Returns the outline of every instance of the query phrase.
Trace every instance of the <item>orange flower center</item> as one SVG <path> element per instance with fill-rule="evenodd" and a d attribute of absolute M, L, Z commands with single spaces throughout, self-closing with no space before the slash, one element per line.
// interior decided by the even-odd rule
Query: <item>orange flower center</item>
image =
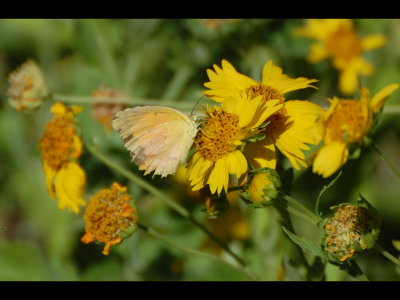
<path fill-rule="evenodd" d="M 120 243 L 122 239 L 119 234 L 129 227 L 134 226 L 137 222 L 136 210 L 128 204 L 132 197 L 126 194 L 126 187 L 121 187 L 119 184 L 115 183 L 110 188 L 101 190 L 95 195 L 91 199 L 85 211 L 84 217 L 86 233 L 82 238 L 82 242 L 87 243 L 94 241 L 105 243 L 106 245 L 102 254 L 109 255 L 109 249 L 111 245 Z"/>
<path fill-rule="evenodd" d="M 344 142 L 348 144 L 354 143 L 362 141 L 366 132 L 369 128 L 369 119 L 368 110 L 362 102 L 353 100 L 340 100 L 333 112 L 329 117 L 326 123 L 326 138 L 330 141 Z"/>
<path fill-rule="evenodd" d="M 331 54 L 334 57 L 340 58 L 346 60 L 351 60 L 352 58 L 360 56 L 362 52 L 362 47 L 361 42 L 355 31 L 346 29 L 340 29 L 329 36 L 326 42 L 327 49 Z"/>
<path fill-rule="evenodd" d="M 269 100 L 278 100 L 281 102 L 278 104 L 283 104 L 285 100 L 284 96 L 278 91 L 275 89 L 269 86 L 262 84 L 257 84 L 259 85 L 254 85 L 246 89 L 246 92 L 249 97 L 250 95 L 250 98 L 254 98 L 258 96 L 262 96 L 262 100 L 265 102 Z"/>
<path fill-rule="evenodd" d="M 239 115 L 229 113 L 222 110 L 218 107 L 215 107 L 207 112 L 207 119 L 203 121 L 204 127 L 199 132 L 195 140 L 197 152 L 206 160 L 215 161 L 225 156 L 236 149 L 240 130 L 239 125 Z"/>
<path fill-rule="evenodd" d="M 61 168 L 63 162 L 64 162 L 79 155 L 78 153 L 79 151 L 76 147 L 74 139 L 75 134 L 75 130 L 71 123 L 70 119 L 61 116 L 57 116 L 47 124 L 42 139 L 41 137 L 39 148 L 42 154 L 42 158 L 53 170 L 57 170 Z"/>

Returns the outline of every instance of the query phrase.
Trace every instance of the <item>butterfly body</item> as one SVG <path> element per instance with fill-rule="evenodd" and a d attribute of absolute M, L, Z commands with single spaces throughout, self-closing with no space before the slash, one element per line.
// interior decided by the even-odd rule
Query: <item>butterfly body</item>
<path fill-rule="evenodd" d="M 154 171 L 154 175 L 160 175 L 164 177 L 170 174 L 174 174 L 179 164 L 184 163 L 197 132 L 197 126 L 194 119 L 173 108 L 160 106 L 141 106 L 139 107 L 129 108 L 116 113 L 112 122 L 112 127 L 121 135 L 126 147 L 130 152 L 132 157 L 132 161 L 137 164 L 140 170 L 145 170 L 144 176 Z"/>

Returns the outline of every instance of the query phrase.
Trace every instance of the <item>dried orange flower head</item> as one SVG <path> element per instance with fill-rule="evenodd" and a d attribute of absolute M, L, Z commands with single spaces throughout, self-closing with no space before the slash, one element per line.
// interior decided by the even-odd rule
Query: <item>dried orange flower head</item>
<path fill-rule="evenodd" d="M 372 240 L 376 239 L 378 232 L 375 232 L 375 228 L 376 218 L 372 212 L 366 207 L 360 205 L 342 204 L 336 208 L 334 215 L 330 218 L 326 220 L 324 225 L 325 237 L 324 246 L 326 251 L 332 254 L 335 258 L 341 262 L 353 257 L 358 253 L 371 247 L 375 241 Z"/>
<path fill-rule="evenodd" d="M 110 250 L 110 246 L 121 243 L 123 239 L 127 237 L 136 230 L 138 218 L 136 209 L 129 204 L 131 197 L 126 193 L 128 188 L 120 186 L 118 183 L 113 183 L 110 188 L 101 190 L 91 198 L 84 214 L 84 219 L 86 232 L 81 239 L 82 242 L 87 244 L 95 241 L 105 243 L 103 254 L 108 255 Z"/>
<path fill-rule="evenodd" d="M 18 111 L 27 110 L 33 110 L 37 109 L 48 95 L 48 90 L 40 68 L 32 61 L 28 61 L 9 74 L 9 86 L 7 93 L 10 105 Z"/>
<path fill-rule="evenodd" d="M 96 90 L 92 92 L 92 97 L 96 99 L 92 106 L 92 115 L 95 120 L 103 125 L 106 132 L 109 133 L 113 116 L 117 112 L 124 109 L 125 105 L 117 101 L 113 101 L 113 99 L 128 99 L 129 96 L 115 90 L 102 86 Z"/>

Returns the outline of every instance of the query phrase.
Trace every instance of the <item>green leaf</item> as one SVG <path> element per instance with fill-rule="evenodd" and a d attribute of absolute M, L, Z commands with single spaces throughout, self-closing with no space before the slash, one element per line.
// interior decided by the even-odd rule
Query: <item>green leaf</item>
<path fill-rule="evenodd" d="M 392 240 L 392 243 L 395 249 L 398 249 L 396 250 L 400 251 L 400 240 Z"/>
<path fill-rule="evenodd" d="M 48 266 L 45 265 L 40 253 L 37 248 L 32 245 L 19 242 L 2 242 L 0 245 L 0 281 L 25 281 L 29 280 L 40 281 L 44 280 L 46 281 L 52 279 L 48 271 Z"/>
<path fill-rule="evenodd" d="M 245 142 L 257 142 L 263 140 L 265 138 L 265 134 L 261 133 L 258 133 L 248 138 L 243 140 Z"/>
<path fill-rule="evenodd" d="M 281 227 L 291 240 L 305 251 L 317 256 L 323 259 L 324 260 L 328 260 L 328 256 L 327 255 L 321 248 L 310 241 L 302 237 L 300 237 L 292 233 L 283 226 Z"/>
<path fill-rule="evenodd" d="M 317 199 L 316 202 L 315 209 L 315 213 L 316 215 L 320 215 L 319 208 L 319 203 L 322 196 L 327 190 L 333 186 L 340 177 L 342 175 L 342 171 L 340 171 L 338 175 L 327 185 L 325 185 L 319 194 Z"/>

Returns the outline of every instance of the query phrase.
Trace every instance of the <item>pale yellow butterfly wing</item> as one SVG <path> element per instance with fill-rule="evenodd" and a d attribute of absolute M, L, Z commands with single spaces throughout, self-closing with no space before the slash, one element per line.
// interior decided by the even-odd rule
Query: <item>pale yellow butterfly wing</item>
<path fill-rule="evenodd" d="M 142 107 L 129 108 L 116 113 L 112 122 L 112 126 L 121 136 L 127 149 L 131 152 L 132 160 L 138 166 L 140 170 L 145 170 L 145 176 L 154 170 L 154 175 L 160 175 L 164 177 L 170 174 L 174 174 L 179 164 L 185 162 L 186 158 L 197 132 L 196 122 L 177 110 L 172 108 L 159 106 L 140 106 Z"/>

